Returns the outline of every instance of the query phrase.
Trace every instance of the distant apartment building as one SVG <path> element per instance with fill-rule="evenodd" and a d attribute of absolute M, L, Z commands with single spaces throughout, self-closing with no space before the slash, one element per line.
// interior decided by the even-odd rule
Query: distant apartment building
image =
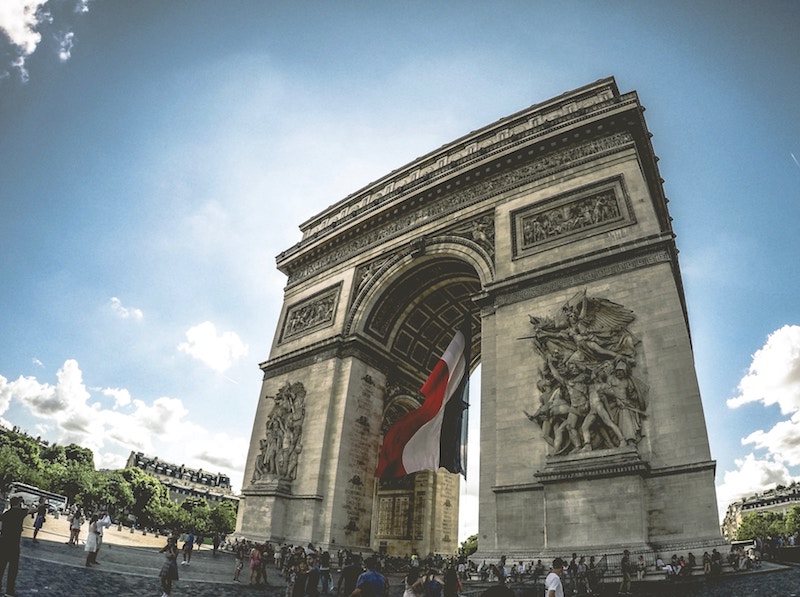
<path fill-rule="evenodd" d="M 790 485 L 785 487 L 780 485 L 775 488 L 764 491 L 731 503 L 728 507 L 722 526 L 722 533 L 724 538 L 729 541 L 735 540 L 737 532 L 745 515 L 760 512 L 773 512 L 785 514 L 795 505 L 800 505 L 800 483 L 794 482 Z"/>
<path fill-rule="evenodd" d="M 149 457 L 140 452 L 131 452 L 125 467 L 133 467 L 138 468 L 159 480 L 169 491 L 169 496 L 172 501 L 179 504 L 191 497 L 197 497 L 204 498 L 211 507 L 223 501 L 229 501 L 238 506 L 239 497 L 233 494 L 229 477 L 221 473 L 214 474 L 206 472 L 201 469 L 191 469 L 181 465 L 176 465 L 159 460 L 158 457 Z"/>

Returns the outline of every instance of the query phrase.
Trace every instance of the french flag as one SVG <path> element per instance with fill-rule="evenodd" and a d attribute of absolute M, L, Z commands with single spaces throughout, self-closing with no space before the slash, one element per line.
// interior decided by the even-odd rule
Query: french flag
<path fill-rule="evenodd" d="M 397 478 L 422 470 L 436 471 L 442 467 L 453 473 L 461 473 L 466 478 L 466 462 L 462 451 L 466 446 L 466 419 L 463 414 L 467 407 L 471 339 L 468 322 L 457 332 L 421 389 L 425 401 L 419 408 L 404 415 L 387 431 L 383 441 L 375 476 L 384 479 Z"/>

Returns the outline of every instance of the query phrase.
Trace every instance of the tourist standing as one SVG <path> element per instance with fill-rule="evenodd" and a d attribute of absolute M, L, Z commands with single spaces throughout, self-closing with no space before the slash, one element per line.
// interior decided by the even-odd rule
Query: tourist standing
<path fill-rule="evenodd" d="M 100 564 L 97 561 L 97 557 L 102 546 L 103 541 L 104 529 L 111 526 L 112 522 L 109 514 L 106 512 L 103 517 L 98 517 L 96 523 L 97 544 L 93 561 L 94 564 Z"/>
<path fill-rule="evenodd" d="M 631 573 L 632 565 L 630 559 L 630 554 L 628 550 L 624 550 L 620 565 L 623 578 L 619 590 L 619 594 L 624 595 L 631 595 Z"/>
<path fill-rule="evenodd" d="M 355 590 L 358 579 L 364 571 L 361 564 L 361 557 L 358 555 L 346 555 L 345 564 L 341 571 L 337 585 L 337 595 L 341 597 L 348 597 Z"/>
<path fill-rule="evenodd" d="M 545 592 L 544 597 L 564 597 L 564 591 L 562 583 L 561 576 L 563 574 L 564 562 L 562 559 L 558 557 L 554 559 L 552 569 L 545 579 Z"/>
<path fill-rule="evenodd" d="M 377 560 L 375 556 L 371 556 L 366 559 L 365 563 L 367 570 L 360 575 L 356 583 L 356 587 L 349 597 L 388 597 L 388 582 L 385 576 L 377 571 Z"/>
<path fill-rule="evenodd" d="M 168 549 L 169 545 L 161 550 L 167 552 L 165 561 L 159 574 L 160 584 L 163 592 L 161 597 L 170 597 L 172 593 L 172 582 L 179 580 L 177 560 L 177 550 Z"/>
<path fill-rule="evenodd" d="M 68 543 L 71 545 L 77 546 L 79 542 L 80 529 L 84 521 L 82 511 L 80 507 L 76 507 L 74 510 L 70 520 L 70 537 Z"/>
<path fill-rule="evenodd" d="M 16 495 L 10 498 L 10 508 L 0 515 L 0 524 L 2 528 L 0 532 L 0 585 L 5 572 L 6 566 L 8 566 L 8 574 L 5 595 L 16 595 L 15 583 L 19 567 L 20 541 L 24 519 L 35 510 L 35 507 L 30 509 L 24 507 L 22 496 Z"/>
<path fill-rule="evenodd" d="M 98 518 L 98 514 L 93 514 L 90 519 L 85 547 L 86 555 L 87 553 L 85 566 L 89 567 L 93 564 L 97 564 L 96 559 L 98 547 L 98 525 L 97 527 Z"/>

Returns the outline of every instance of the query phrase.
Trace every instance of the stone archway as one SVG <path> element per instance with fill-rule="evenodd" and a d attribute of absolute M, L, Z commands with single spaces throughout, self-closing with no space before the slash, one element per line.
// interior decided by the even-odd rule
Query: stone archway
<path fill-rule="evenodd" d="M 400 487 L 377 487 L 373 475 L 384 430 L 393 415 L 413 406 L 419 387 L 465 313 L 473 317 L 474 359 L 482 362 L 479 545 L 482 556 L 540 557 L 590 549 L 617 557 L 624 546 L 642 551 L 719 542 L 714 474 L 695 371 L 674 233 L 642 108 L 635 93 L 620 94 L 613 79 L 605 79 L 514 114 L 440 148 L 346 198 L 302 225 L 303 240 L 277 257 L 278 266 L 288 277 L 283 309 L 268 361 L 261 364 L 264 379 L 253 429 L 237 530 L 245 536 L 363 550 L 384 549 L 379 530 L 391 527 L 403 550 L 424 534 L 432 551 L 448 549 L 442 520 L 393 526 L 385 520 L 403 521 L 426 507 L 414 502 L 420 494 L 445 496 L 420 476 Z M 392 498 L 390 513 L 381 509 L 381 497 Z"/>

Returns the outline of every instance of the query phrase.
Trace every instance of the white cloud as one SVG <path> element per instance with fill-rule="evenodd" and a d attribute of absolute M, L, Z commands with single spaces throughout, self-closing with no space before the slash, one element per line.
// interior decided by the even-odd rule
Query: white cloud
<path fill-rule="evenodd" d="M 141 451 L 168 460 L 172 459 L 198 468 L 227 470 L 233 480 L 241 476 L 248 444 L 244 439 L 207 429 L 190 421 L 188 410 L 180 399 L 161 396 L 150 403 L 132 398 L 128 389 L 110 388 L 99 390 L 103 395 L 115 397 L 115 404 L 110 409 L 93 400 L 91 391 L 84 385 L 82 372 L 76 360 L 67 360 L 57 374 L 58 382 L 54 385 L 39 382 L 35 377 L 21 377 L 11 382 L 0 375 L 0 416 L 7 411 L 12 400 L 24 407 L 42 422 L 36 425 L 38 433 L 60 443 L 75 443 L 90 449 L 95 453 L 96 467 L 119 468 L 124 466 L 129 451 Z M 12 425 L 0 417 L 0 423 Z"/>
<path fill-rule="evenodd" d="M 111 310 L 118 316 L 123 319 L 133 319 L 139 321 L 143 319 L 144 315 L 141 309 L 124 307 L 120 299 L 116 297 L 112 297 L 109 303 Z"/>
<path fill-rule="evenodd" d="M 82 14 L 88 12 L 90 0 L 8 0 L 1 0 L 0 5 L 0 29 L 9 39 L 15 50 L 14 55 L 10 59 L 8 67 L 18 72 L 21 81 L 28 82 L 29 76 L 26 66 L 26 58 L 35 52 L 43 38 L 42 32 L 53 26 L 56 20 L 63 20 L 64 12 L 60 8 L 66 5 L 73 4 L 72 14 Z M 55 24 L 63 31 L 54 36 L 57 43 L 59 57 L 62 62 L 70 59 L 74 35 L 68 28 L 59 23 Z M 10 73 L 5 65 L 0 65 L 0 80 L 8 77 Z M 59 13 L 58 19 L 54 17 L 51 7 Z"/>
<path fill-rule="evenodd" d="M 130 393 L 127 389 L 110 388 L 102 389 L 102 393 L 107 396 L 113 397 L 115 401 L 114 408 L 118 408 L 122 406 L 125 406 L 131 403 L 131 398 Z"/>
<path fill-rule="evenodd" d="M 732 471 L 726 471 L 723 476 L 723 483 L 717 487 L 717 495 L 720 514 L 721 520 L 729 504 L 737 500 L 774 487 L 779 484 L 788 485 L 794 480 L 786 466 L 776 459 L 758 459 L 751 452 L 743 459 L 735 459 L 736 469 Z"/>
<path fill-rule="evenodd" d="M 45 5 L 47 0 L 3 0 L 0 4 L 0 27 L 6 34 L 12 43 L 20 49 L 26 56 L 33 53 L 41 40 L 41 34 L 36 30 L 42 19 L 40 10 Z"/>
<path fill-rule="evenodd" d="M 62 62 L 69 60 L 73 46 L 74 32 L 67 32 L 58 38 L 59 44 L 59 57 Z"/>
<path fill-rule="evenodd" d="M 797 413 L 800 409 L 800 325 L 787 325 L 770 334 L 765 345 L 754 354 L 748 373 L 740 382 L 737 396 L 728 400 L 727 405 L 732 408 L 753 402 L 761 402 L 766 406 L 778 404 L 783 414 Z"/>
<path fill-rule="evenodd" d="M 778 422 L 768 430 L 755 430 L 741 440 L 743 445 L 752 444 L 754 449 L 766 451 L 765 458 L 758 458 L 752 453 L 741 459 L 735 461 L 736 470 L 724 472 L 724 481 L 717 489 L 719 506 L 723 513 L 730 502 L 780 484 L 787 485 L 793 481 L 790 468 L 800 465 L 800 325 L 786 325 L 770 334 L 764 346 L 754 354 L 748 372 L 740 381 L 737 396 L 726 401 L 729 408 L 737 408 L 750 403 L 760 403 L 764 406 L 778 405 L 782 414 L 791 416 L 787 419 Z"/>
<path fill-rule="evenodd" d="M 214 324 L 207 321 L 190 328 L 186 333 L 187 342 L 179 344 L 178 349 L 183 352 L 199 360 L 215 371 L 222 373 L 231 367 L 234 361 L 247 355 L 249 348 L 235 332 L 225 332 L 219 335 Z"/>

